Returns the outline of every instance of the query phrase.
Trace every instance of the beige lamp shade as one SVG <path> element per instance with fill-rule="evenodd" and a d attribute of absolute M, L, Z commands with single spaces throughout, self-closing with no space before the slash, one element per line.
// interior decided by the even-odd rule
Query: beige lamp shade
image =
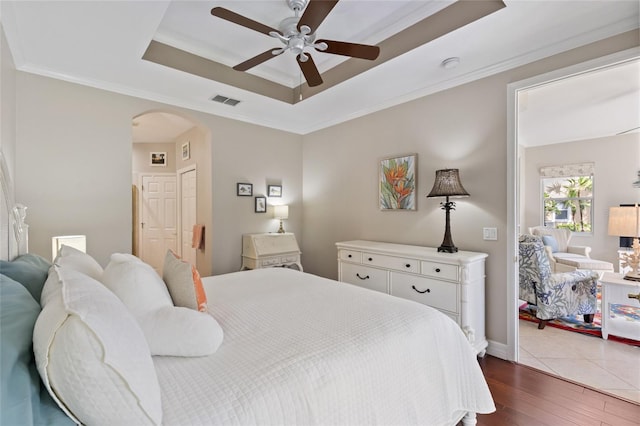
<path fill-rule="evenodd" d="M 612 236 L 635 237 L 635 238 L 640 237 L 640 209 L 637 205 L 634 207 L 611 207 L 609 211 L 608 234 Z"/>
<path fill-rule="evenodd" d="M 274 208 L 273 212 L 274 218 L 281 219 L 288 219 L 288 212 L 289 210 L 288 205 L 275 205 Z"/>

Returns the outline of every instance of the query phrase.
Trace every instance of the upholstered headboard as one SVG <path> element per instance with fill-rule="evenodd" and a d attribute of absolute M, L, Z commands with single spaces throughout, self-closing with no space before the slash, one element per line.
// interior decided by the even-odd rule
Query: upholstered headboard
<path fill-rule="evenodd" d="M 0 211 L 0 234 L 1 238 L 0 259 L 5 260 L 11 260 L 20 255 L 28 252 L 28 226 L 25 222 L 26 214 L 26 206 L 15 203 L 14 190 L 11 175 L 4 154 L 0 150 L 0 189 L 2 193 Z"/>

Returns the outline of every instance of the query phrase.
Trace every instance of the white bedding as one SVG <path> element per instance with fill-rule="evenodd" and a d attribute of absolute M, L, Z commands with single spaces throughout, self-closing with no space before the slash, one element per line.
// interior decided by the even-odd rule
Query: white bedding
<path fill-rule="evenodd" d="M 285 268 L 268 268 L 203 278 L 210 311 L 224 329 L 224 341 L 215 354 L 200 358 L 153 357 L 162 392 L 164 425 L 311 425 L 379 424 L 392 425 L 451 425 L 466 411 L 488 413 L 496 409 L 474 353 L 456 323 L 435 309 L 410 301 Z"/>

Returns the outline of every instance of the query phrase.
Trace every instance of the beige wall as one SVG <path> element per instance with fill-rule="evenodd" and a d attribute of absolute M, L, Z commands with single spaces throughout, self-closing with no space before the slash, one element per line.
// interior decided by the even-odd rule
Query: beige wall
<path fill-rule="evenodd" d="M 516 253 L 507 253 L 507 86 L 511 83 L 639 45 L 638 31 L 634 31 L 600 42 L 391 108 L 307 135 L 304 139 L 304 240 L 302 249 L 306 257 L 306 271 L 337 278 L 336 242 L 355 238 L 434 246 L 441 245 L 444 231 L 444 213 L 439 207 L 439 200 L 424 198 L 432 187 L 435 170 L 443 168 L 459 168 L 462 182 L 471 196 L 459 200 L 451 218 L 452 236 L 455 244 L 461 249 L 489 253 L 486 271 L 486 288 L 487 336 L 490 341 L 503 344 L 507 342 L 508 305 L 507 296 L 508 285 L 515 285 L 507 274 L 507 263 Z M 414 212 L 380 212 L 377 205 L 377 166 L 379 159 L 388 155 L 418 153 L 418 174 L 417 178 L 418 210 Z M 482 241 L 482 227 L 497 227 L 499 241 Z"/>
<path fill-rule="evenodd" d="M 13 194 L 14 182 L 16 135 L 16 127 L 15 123 L 16 115 L 16 97 L 15 82 L 16 74 L 12 56 L 7 44 L 3 28 L 0 23 L 0 150 L 4 157 L 11 180 L 9 184 L 9 192 Z M 10 243 L 9 232 L 10 232 L 8 211 L 9 207 L 4 202 L 5 194 L 0 194 L 0 259 L 6 259 L 11 258 L 16 255 L 16 248 L 15 244 Z"/>
<path fill-rule="evenodd" d="M 507 261 L 514 258 L 506 252 L 507 194 L 507 84 L 638 45 L 638 35 L 636 31 L 344 123 L 304 137 L 144 100 L 23 73 L 17 72 L 17 102 L 16 193 L 29 208 L 32 252 L 48 254 L 50 236 L 65 233 L 87 233 L 89 251 L 104 265 L 113 251 L 130 251 L 131 231 L 131 118 L 149 110 L 161 110 L 189 116 L 210 133 L 212 230 L 207 230 L 207 240 L 212 242 L 210 255 L 214 275 L 239 269 L 241 233 L 274 231 L 278 222 L 267 214 L 253 213 L 253 199 L 235 196 L 236 182 L 253 182 L 255 195 L 265 194 L 267 184 L 283 184 L 283 198 L 277 201 L 291 205 L 287 229 L 295 232 L 302 247 L 305 271 L 336 278 L 337 274 L 335 241 L 360 238 L 435 246 L 441 243 L 444 231 L 444 214 L 437 199 L 426 199 L 436 169 L 456 166 L 471 197 L 459 200 L 452 216 L 453 240 L 460 249 L 488 252 L 487 274 L 487 335 L 492 342 L 507 343 L 507 285 Z M 385 156 L 408 153 L 418 153 L 418 210 L 414 212 L 380 212 L 377 207 L 378 161 Z M 498 227 L 498 241 L 482 241 L 483 226 Z"/>
<path fill-rule="evenodd" d="M 253 200 L 246 197 L 236 197 L 236 181 L 252 182 L 256 193 L 265 193 L 267 180 L 284 184 L 285 200 L 293 205 L 287 228 L 302 235 L 301 136 L 144 100 L 25 73 L 18 72 L 16 80 L 17 101 L 16 126 L 19 139 L 16 148 L 16 193 L 28 207 L 31 252 L 50 257 L 50 238 L 55 235 L 87 234 L 87 251 L 105 266 L 112 252 L 131 252 L 132 119 L 143 112 L 162 110 L 188 117 L 205 129 L 210 146 L 203 147 L 203 161 L 212 165 L 211 171 L 203 174 L 203 190 L 211 194 L 210 203 L 205 212 L 213 223 L 206 231 L 206 247 L 211 270 L 202 272 L 217 274 L 238 270 L 240 266 L 241 234 L 252 232 L 265 232 L 278 229 L 275 220 L 267 215 L 253 213 Z"/>
<path fill-rule="evenodd" d="M 625 135 L 545 146 L 526 149 L 525 178 L 525 190 L 522 195 L 525 202 L 524 223 L 522 229 L 542 224 L 541 211 L 541 190 L 539 171 L 540 167 L 587 162 L 595 162 L 594 185 L 594 214 L 593 233 L 589 235 L 573 234 L 571 244 L 588 246 L 592 247 L 591 258 L 612 262 L 617 269 L 617 251 L 619 244 L 618 237 L 608 236 L 607 229 L 609 207 L 625 203 L 640 202 L 640 190 L 633 188 L 631 184 L 637 179 L 637 173 L 640 168 L 640 133 L 631 133 Z"/>
<path fill-rule="evenodd" d="M 132 168 L 134 183 L 138 183 L 137 176 L 142 173 L 175 173 L 178 167 L 176 164 L 176 142 L 168 143 L 150 143 L 137 143 L 133 144 L 132 153 Z M 166 166 L 152 166 L 150 163 L 150 156 L 152 152 L 167 152 L 167 159 Z"/>

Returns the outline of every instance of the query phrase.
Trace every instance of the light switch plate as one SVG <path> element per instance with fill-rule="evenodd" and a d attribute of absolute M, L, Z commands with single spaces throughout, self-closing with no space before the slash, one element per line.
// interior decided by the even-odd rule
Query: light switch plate
<path fill-rule="evenodd" d="M 484 229 L 483 227 L 483 239 L 486 240 L 497 240 L 497 228 L 489 228 L 485 227 Z"/>

